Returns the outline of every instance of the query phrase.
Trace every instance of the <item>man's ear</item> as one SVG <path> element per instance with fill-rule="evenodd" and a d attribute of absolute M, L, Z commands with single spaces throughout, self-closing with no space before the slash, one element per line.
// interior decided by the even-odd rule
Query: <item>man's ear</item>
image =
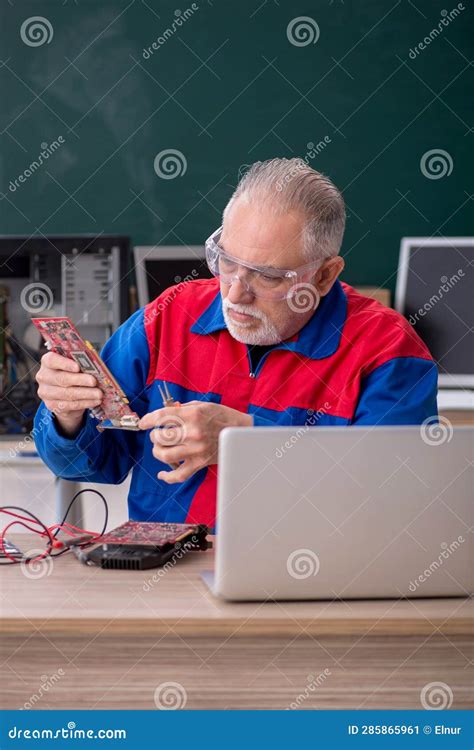
<path fill-rule="evenodd" d="M 334 283 L 343 270 L 345 265 L 344 259 L 340 256 L 336 256 L 324 262 L 322 266 L 318 270 L 314 278 L 315 284 L 321 296 L 327 295 L 331 289 Z"/>

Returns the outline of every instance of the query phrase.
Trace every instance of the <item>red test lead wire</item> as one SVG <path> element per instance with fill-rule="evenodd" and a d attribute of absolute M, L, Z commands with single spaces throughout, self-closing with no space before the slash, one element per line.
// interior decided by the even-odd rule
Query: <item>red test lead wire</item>
<path fill-rule="evenodd" d="M 1 564 L 29 563 L 43 559 L 51 554 L 53 549 L 59 549 L 59 553 L 51 556 L 57 556 L 67 552 L 71 543 L 81 544 L 92 543 L 100 538 L 105 532 L 108 520 L 108 506 L 104 496 L 97 490 L 85 488 L 74 495 L 67 509 L 62 522 L 47 526 L 32 512 L 19 506 L 0 506 L 0 511 L 13 518 L 0 532 L 0 554 L 9 560 Z M 67 522 L 66 519 L 75 500 L 84 492 L 90 492 L 99 496 L 103 502 L 105 511 L 104 525 L 101 532 L 92 532 Z M 36 534 L 43 539 L 47 538 L 47 545 L 44 552 L 33 557 L 24 556 L 20 559 L 11 555 L 6 547 L 5 534 L 14 525 L 19 525 Z M 63 541 L 56 538 L 61 531 L 70 538 Z M 13 511 L 21 511 L 19 513 Z"/>

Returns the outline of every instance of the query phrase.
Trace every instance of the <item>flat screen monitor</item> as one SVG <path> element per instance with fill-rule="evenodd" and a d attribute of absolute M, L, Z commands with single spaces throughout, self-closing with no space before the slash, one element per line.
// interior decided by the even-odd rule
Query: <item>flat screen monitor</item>
<path fill-rule="evenodd" d="M 396 309 L 405 316 L 428 347 L 439 368 L 439 383 L 440 387 L 470 388 L 474 386 L 474 237 L 448 237 L 444 238 L 402 238 L 396 292 Z"/>
<path fill-rule="evenodd" d="M 134 252 L 135 266 L 139 305 L 144 306 L 161 294 L 166 288 L 187 280 L 212 277 L 206 263 L 204 246 L 136 246 Z"/>

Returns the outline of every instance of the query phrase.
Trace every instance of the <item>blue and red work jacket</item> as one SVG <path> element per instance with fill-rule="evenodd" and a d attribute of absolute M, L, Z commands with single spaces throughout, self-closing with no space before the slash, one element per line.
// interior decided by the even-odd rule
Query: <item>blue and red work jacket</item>
<path fill-rule="evenodd" d="M 113 335 L 100 352 L 130 400 L 130 406 L 141 416 L 163 406 L 158 387 L 165 380 L 173 397 L 182 403 L 196 399 L 222 404 L 253 415 L 255 426 L 414 425 L 436 415 L 437 369 L 426 347 L 403 316 L 337 281 L 305 326 L 296 335 L 266 352 L 253 373 L 247 346 L 234 339 L 225 326 L 218 280 L 196 280 L 170 288 L 130 317 Z M 213 528 L 215 519 L 217 466 L 204 467 L 182 484 L 169 485 L 157 479 L 158 471 L 170 468 L 153 457 L 149 432 L 96 431 L 97 422 L 89 413 L 80 432 L 73 440 L 58 433 L 53 415 L 41 404 L 35 419 L 35 441 L 39 454 L 57 476 L 84 482 L 120 483 L 133 471 L 128 501 L 130 518 L 138 520 L 206 523 Z"/>

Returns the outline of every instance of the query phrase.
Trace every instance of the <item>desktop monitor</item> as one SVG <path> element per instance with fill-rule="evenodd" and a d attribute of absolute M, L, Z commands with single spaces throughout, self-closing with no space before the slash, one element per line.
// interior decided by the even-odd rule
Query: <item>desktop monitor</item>
<path fill-rule="evenodd" d="M 396 292 L 396 309 L 405 316 L 428 347 L 439 368 L 439 386 L 447 388 L 474 388 L 474 268 L 474 237 L 457 237 L 432 238 L 403 238 L 401 243 Z"/>
<path fill-rule="evenodd" d="M 204 246 L 136 246 L 134 250 L 134 255 L 138 297 L 138 302 L 141 307 L 147 304 L 158 296 L 167 288 L 188 279 L 211 278 L 212 275 L 207 266 Z"/>

